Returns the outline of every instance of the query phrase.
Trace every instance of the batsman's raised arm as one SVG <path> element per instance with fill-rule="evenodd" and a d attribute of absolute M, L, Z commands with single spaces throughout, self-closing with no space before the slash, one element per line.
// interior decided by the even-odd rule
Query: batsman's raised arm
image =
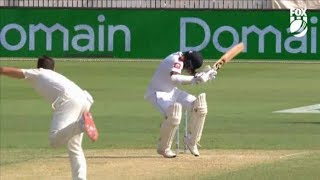
<path fill-rule="evenodd" d="M 175 72 L 171 72 L 171 79 L 174 83 L 179 84 L 194 84 L 196 83 L 196 79 L 195 76 L 183 75 L 180 74 Z"/>
<path fill-rule="evenodd" d="M 176 84 L 195 84 L 204 83 L 215 78 L 215 76 L 217 73 L 216 71 L 211 69 L 211 71 L 205 71 L 196 73 L 196 69 L 200 68 L 201 67 L 203 62 L 203 58 L 201 54 L 197 52 L 190 51 L 188 52 L 184 52 L 179 58 L 179 62 L 180 60 L 181 64 L 177 63 L 174 63 L 171 73 L 170 72 L 171 80 Z M 183 68 L 190 75 L 182 75 L 181 72 Z"/>
<path fill-rule="evenodd" d="M 25 78 L 23 71 L 21 69 L 12 67 L 0 67 L 0 75 L 3 75 L 14 78 L 21 79 Z"/>

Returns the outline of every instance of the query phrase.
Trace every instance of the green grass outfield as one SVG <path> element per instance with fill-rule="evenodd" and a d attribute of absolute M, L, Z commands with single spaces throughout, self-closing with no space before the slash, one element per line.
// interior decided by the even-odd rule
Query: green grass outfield
<path fill-rule="evenodd" d="M 307 150 L 315 151 L 320 150 L 320 114 L 289 114 L 271 113 L 274 111 L 316 104 L 320 104 L 320 64 L 274 63 L 228 63 L 219 73 L 216 80 L 207 84 L 196 86 L 182 86 L 182 88 L 193 94 L 207 92 L 208 114 L 201 142 L 202 149 L 223 149 L 236 150 L 240 149 L 261 150 Z M 143 97 L 154 70 L 159 62 L 85 62 L 57 61 L 56 70 L 65 75 L 91 93 L 95 100 L 92 111 L 100 133 L 100 138 L 98 142 L 93 144 L 85 137 L 84 142 L 85 149 L 155 149 L 162 117 Z M 47 157 L 55 153 L 48 145 L 48 133 L 51 117 L 51 106 L 36 94 L 26 82 L 1 76 L 0 80 L 1 162 L 1 167 L 27 160 Z M 219 175 L 216 179 L 304 179 L 320 179 L 320 156 L 319 152 L 276 163 L 270 163 L 243 169 Z M 26 68 L 34 67 L 35 61 L 0 61 L 0 66 L 13 66 Z M 11 151 L 15 156 L 6 156 Z M 207 179 L 213 179 L 213 176 L 207 175 Z M 63 152 L 64 148 L 57 152 Z"/>

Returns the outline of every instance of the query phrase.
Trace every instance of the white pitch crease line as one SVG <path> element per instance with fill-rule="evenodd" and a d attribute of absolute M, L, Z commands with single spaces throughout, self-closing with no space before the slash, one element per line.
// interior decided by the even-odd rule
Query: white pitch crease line
<path fill-rule="evenodd" d="M 272 112 L 274 113 L 320 113 L 320 104 L 315 104 L 313 105 L 312 105 L 300 107 L 288 109 L 276 111 Z"/>

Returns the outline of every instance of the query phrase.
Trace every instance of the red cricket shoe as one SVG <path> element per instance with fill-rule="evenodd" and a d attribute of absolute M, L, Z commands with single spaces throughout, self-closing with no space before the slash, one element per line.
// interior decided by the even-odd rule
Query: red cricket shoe
<path fill-rule="evenodd" d="M 87 134 L 92 141 L 94 142 L 98 140 L 98 131 L 96 127 L 92 116 L 90 112 L 85 112 L 83 113 L 84 123 L 84 129 Z"/>

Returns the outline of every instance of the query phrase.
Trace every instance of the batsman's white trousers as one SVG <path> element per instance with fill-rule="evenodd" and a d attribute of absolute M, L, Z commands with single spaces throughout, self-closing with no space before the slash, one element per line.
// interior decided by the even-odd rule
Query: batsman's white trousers
<path fill-rule="evenodd" d="M 148 93 L 145 98 L 152 104 L 165 116 L 167 116 L 167 114 L 166 113 L 168 108 L 175 103 L 180 103 L 184 109 L 192 110 L 193 103 L 196 99 L 196 97 L 190 94 L 177 88 L 174 88 L 172 91 L 168 92 L 161 92 L 159 91 Z"/>
<path fill-rule="evenodd" d="M 85 156 L 82 148 L 83 130 L 82 126 L 83 126 L 82 116 L 84 111 L 89 111 L 93 102 L 91 95 L 85 91 L 83 93 L 73 94 L 65 94 L 57 98 L 55 102 L 52 105 L 54 110 L 49 135 L 49 142 L 52 147 L 58 147 L 66 144 L 70 160 L 72 173 L 72 178 L 75 180 L 85 180 L 87 173 L 87 166 Z"/>

